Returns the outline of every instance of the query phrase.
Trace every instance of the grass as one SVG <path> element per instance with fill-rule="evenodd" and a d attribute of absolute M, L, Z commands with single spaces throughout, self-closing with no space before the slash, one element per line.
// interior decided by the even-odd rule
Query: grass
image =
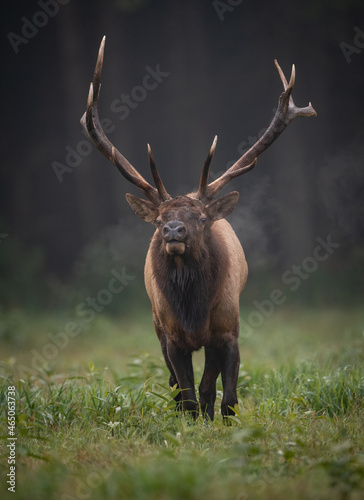
<path fill-rule="evenodd" d="M 0 492 L 3 499 L 7 493 L 6 475 L 9 471 L 7 443 L 6 394 L 8 386 L 16 387 L 16 499 L 134 499 L 235 499 L 307 499 L 354 500 L 363 498 L 364 482 L 364 366 L 364 314 L 361 308 L 320 310 L 282 307 L 247 339 L 241 339 L 242 364 L 239 379 L 240 403 L 226 426 L 218 412 L 222 394 L 219 380 L 215 422 L 207 423 L 200 418 L 193 424 L 187 416 L 177 416 L 174 410 L 173 390 L 167 386 L 168 374 L 161 357 L 149 314 L 141 314 L 136 322 L 99 315 L 86 331 L 74 338 L 47 363 L 34 362 L 34 350 L 42 355 L 45 344 L 51 342 L 49 334 L 63 331 L 67 318 L 45 316 L 30 318 L 18 310 L 2 315 L 0 334 L 2 338 L 1 390 L 0 394 L 2 450 Z M 196 385 L 202 376 L 203 353 L 196 353 L 195 360 Z"/>

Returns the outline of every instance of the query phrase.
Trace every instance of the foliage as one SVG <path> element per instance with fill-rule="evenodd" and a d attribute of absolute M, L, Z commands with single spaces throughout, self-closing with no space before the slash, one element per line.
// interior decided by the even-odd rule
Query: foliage
<path fill-rule="evenodd" d="M 179 390 L 167 387 L 168 374 L 161 357 L 146 353 L 128 358 L 128 366 L 119 370 L 113 342 L 101 362 L 75 367 L 69 358 L 65 365 L 53 363 L 19 376 L 17 360 L 10 358 L 2 362 L 2 380 L 0 396 L 2 437 L 8 434 L 6 418 L 6 392 L 9 385 L 16 386 L 17 476 L 17 498 L 27 499 L 31 490 L 34 498 L 43 499 L 198 499 L 273 499 L 285 497 L 292 499 L 359 499 L 364 485 L 363 403 L 364 399 L 363 338 L 360 330 L 355 327 L 352 336 L 332 337 L 325 341 L 321 335 L 319 348 L 306 328 L 307 348 L 311 355 L 300 361 L 293 354 L 292 344 L 286 342 L 286 350 L 277 354 L 273 363 L 263 346 L 264 332 L 256 333 L 257 340 L 242 344 L 242 353 L 253 350 L 254 356 L 245 355 L 246 363 L 241 366 L 239 381 L 240 402 L 229 422 L 224 422 L 218 412 L 223 392 L 219 381 L 215 422 L 205 422 L 200 416 L 195 424 L 185 415 L 177 415 L 173 398 Z M 285 327 L 295 336 L 289 322 L 292 318 L 300 321 L 312 314 L 319 325 L 318 312 L 307 311 L 300 316 L 285 310 L 271 325 L 276 343 L 279 328 L 283 339 Z M 92 334 L 88 339 L 88 356 L 101 347 L 99 338 Z M 94 326 L 96 331 L 107 326 L 111 331 L 114 320 L 99 320 Z M 328 340 L 338 346 L 339 354 L 324 353 Z M 341 313 L 343 324 L 350 315 L 341 310 L 335 317 L 337 324 Z M 202 375 L 202 367 L 199 363 L 196 369 L 196 386 Z M 134 341 L 139 347 L 146 333 Z M 6 460 L 2 457 L 1 468 L 6 471 Z M 128 340 L 124 335 L 122 342 L 126 347 Z M 4 492 L 6 485 L 2 482 L 1 487 Z"/>

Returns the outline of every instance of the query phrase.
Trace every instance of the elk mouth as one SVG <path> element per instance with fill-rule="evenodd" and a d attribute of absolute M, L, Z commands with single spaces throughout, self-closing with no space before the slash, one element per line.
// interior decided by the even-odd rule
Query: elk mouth
<path fill-rule="evenodd" d="M 170 240 L 170 241 L 166 243 L 166 249 L 168 254 L 173 255 L 179 255 L 184 254 L 186 248 L 186 244 L 183 242 L 175 240 Z"/>

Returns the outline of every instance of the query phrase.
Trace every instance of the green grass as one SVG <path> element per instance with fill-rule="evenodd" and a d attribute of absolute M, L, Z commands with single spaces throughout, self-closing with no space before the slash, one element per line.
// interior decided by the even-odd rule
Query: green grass
<path fill-rule="evenodd" d="M 215 422 L 206 424 L 201 417 L 194 423 L 174 411 L 173 391 L 167 386 L 168 377 L 148 312 L 133 322 L 99 315 L 89 328 L 76 337 L 49 362 L 33 366 L 34 350 L 40 353 L 49 340 L 48 333 L 62 331 L 68 318 L 39 317 L 28 318 L 20 310 L 2 315 L 0 333 L 2 339 L 1 390 L 0 394 L 2 449 L 0 495 L 6 495 L 7 455 L 6 391 L 9 384 L 16 387 L 16 499 L 137 499 L 235 499 L 307 499 L 354 500 L 364 498 L 364 365 L 364 313 L 359 308 L 318 310 L 282 307 L 247 339 L 241 339 L 241 366 L 239 380 L 239 404 L 227 426 L 218 413 L 222 394 L 219 380 Z M 197 353 L 195 359 L 196 386 L 202 375 L 203 353 Z"/>

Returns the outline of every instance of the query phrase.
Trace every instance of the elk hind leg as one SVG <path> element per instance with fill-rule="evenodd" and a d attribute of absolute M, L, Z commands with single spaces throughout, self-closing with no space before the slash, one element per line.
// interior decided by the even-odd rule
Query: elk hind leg
<path fill-rule="evenodd" d="M 224 417 L 235 414 L 232 408 L 238 403 L 237 392 L 237 385 L 240 362 L 240 356 L 237 336 L 228 340 L 220 347 L 222 383 L 223 383 L 223 397 L 221 407 L 221 412 Z"/>

